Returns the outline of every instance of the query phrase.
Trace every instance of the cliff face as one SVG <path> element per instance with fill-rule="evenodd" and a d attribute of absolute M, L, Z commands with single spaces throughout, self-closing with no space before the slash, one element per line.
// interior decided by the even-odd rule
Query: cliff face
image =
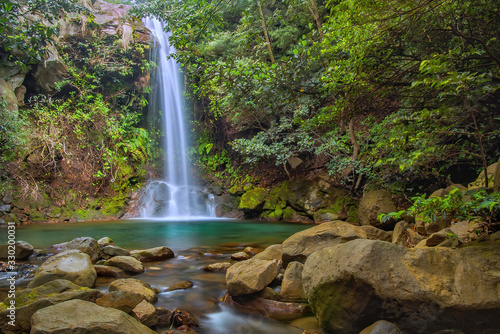
<path fill-rule="evenodd" d="M 28 22 L 41 22 L 56 32 L 46 43 L 43 60 L 22 63 L 13 61 L 13 52 L 17 59 L 27 59 L 22 50 L 3 47 L 0 53 L 0 97 L 3 101 L 1 111 L 3 117 L 0 148 L 1 178 L 0 195 L 13 199 L 13 211 L 1 219 L 6 221 L 59 220 L 87 219 L 119 214 L 129 195 L 131 189 L 142 181 L 149 148 L 148 132 L 138 126 L 146 109 L 150 65 L 148 60 L 149 32 L 139 20 L 126 17 L 130 6 L 99 1 L 82 0 L 78 2 L 81 12 L 59 11 L 57 20 L 45 21 L 41 13 L 27 12 L 22 18 Z"/>

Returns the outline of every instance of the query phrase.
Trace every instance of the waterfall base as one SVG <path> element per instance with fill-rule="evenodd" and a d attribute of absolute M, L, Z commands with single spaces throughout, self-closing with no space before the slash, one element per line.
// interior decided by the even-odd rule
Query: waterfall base
<path fill-rule="evenodd" d="M 213 195 L 196 187 L 190 186 L 178 186 L 172 185 L 164 181 L 153 181 L 146 186 L 143 190 L 138 205 L 140 208 L 140 218 L 185 219 L 215 217 L 215 207 Z"/>

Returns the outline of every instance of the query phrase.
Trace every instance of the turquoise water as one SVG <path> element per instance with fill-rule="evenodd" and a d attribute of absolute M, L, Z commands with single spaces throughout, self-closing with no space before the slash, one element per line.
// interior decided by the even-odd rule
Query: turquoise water
<path fill-rule="evenodd" d="M 118 246 L 129 249 L 137 249 L 161 246 L 166 246 L 175 251 L 201 246 L 211 246 L 230 242 L 241 243 L 250 243 L 260 245 L 269 245 L 275 243 L 280 243 L 289 236 L 308 227 L 307 225 L 263 222 L 255 222 L 219 219 L 215 220 L 176 221 L 170 220 L 132 220 L 46 224 L 37 224 L 17 228 L 17 239 L 27 241 L 37 248 L 45 248 L 55 244 L 72 240 L 73 238 L 86 236 L 98 239 L 105 236 L 110 237 Z"/>
<path fill-rule="evenodd" d="M 242 251 L 244 247 L 250 245 L 262 249 L 269 245 L 282 242 L 289 236 L 311 226 L 299 224 L 293 224 L 212 219 L 212 220 L 179 221 L 167 220 L 129 220 L 102 222 L 90 222 L 47 224 L 38 224 L 17 228 L 17 240 L 27 241 L 37 248 L 47 248 L 54 244 L 70 241 L 74 238 L 88 236 L 97 239 L 108 235 L 118 246 L 131 250 L 163 246 L 171 248 L 175 253 L 176 257 L 162 262 L 144 263 L 145 272 L 132 277 L 148 282 L 160 289 L 159 299 L 155 306 L 173 310 L 177 308 L 189 311 L 199 319 L 201 327 L 194 329 L 201 334 L 268 334 L 299 334 L 303 331 L 287 324 L 268 319 L 258 314 L 242 314 L 221 302 L 226 292 L 225 273 L 212 273 L 201 270 L 205 265 L 218 262 L 229 261 L 231 254 Z M 185 279 L 193 282 L 193 287 L 186 290 L 167 291 L 169 287 Z M 106 292 L 111 278 L 98 277 L 96 288 Z"/>

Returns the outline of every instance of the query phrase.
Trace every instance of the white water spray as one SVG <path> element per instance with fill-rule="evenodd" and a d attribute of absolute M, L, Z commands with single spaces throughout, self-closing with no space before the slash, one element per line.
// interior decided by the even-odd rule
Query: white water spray
<path fill-rule="evenodd" d="M 141 198 L 141 218 L 178 218 L 201 217 L 214 217 L 213 196 L 204 192 L 193 186 L 188 155 L 188 144 L 183 97 L 181 86 L 181 75 L 180 66 L 174 58 L 170 58 L 171 54 L 175 53 L 175 48 L 169 44 L 170 32 L 164 32 L 165 25 L 157 19 L 146 17 L 143 21 L 146 27 L 150 29 L 154 38 L 157 68 L 156 82 L 157 106 L 153 102 L 153 106 L 159 109 L 163 115 L 164 135 L 164 147 L 166 155 L 165 171 L 166 181 L 153 181 L 146 187 Z"/>

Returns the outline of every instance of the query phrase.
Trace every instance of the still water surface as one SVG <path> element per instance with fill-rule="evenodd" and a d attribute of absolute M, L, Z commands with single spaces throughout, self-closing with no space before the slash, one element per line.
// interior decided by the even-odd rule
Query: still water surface
<path fill-rule="evenodd" d="M 236 334 L 241 333 L 258 334 L 262 333 L 285 334 L 303 333 L 302 331 L 287 324 L 270 320 L 258 315 L 248 315 L 236 311 L 221 302 L 226 290 L 224 273 L 212 273 L 201 270 L 206 264 L 229 261 L 231 254 L 242 250 L 247 245 L 260 248 L 281 242 L 291 235 L 311 226 L 296 224 L 274 223 L 265 223 L 230 220 L 129 220 L 106 222 L 91 222 L 48 224 L 40 224 L 17 228 L 17 239 L 27 241 L 37 248 L 46 248 L 54 244 L 69 241 L 77 237 L 89 236 L 98 239 L 105 236 L 109 237 L 119 246 L 130 250 L 164 246 L 171 248 L 176 254 L 175 258 L 160 262 L 145 263 L 145 273 L 133 277 L 147 282 L 157 287 L 162 291 L 159 295 L 159 300 L 156 305 L 172 310 L 178 308 L 189 311 L 199 318 L 202 327 L 195 329 L 201 334 Z M 183 280 L 190 280 L 194 286 L 186 290 L 167 291 L 169 287 Z M 99 277 L 96 284 L 97 288 L 106 292 L 111 279 Z"/>

